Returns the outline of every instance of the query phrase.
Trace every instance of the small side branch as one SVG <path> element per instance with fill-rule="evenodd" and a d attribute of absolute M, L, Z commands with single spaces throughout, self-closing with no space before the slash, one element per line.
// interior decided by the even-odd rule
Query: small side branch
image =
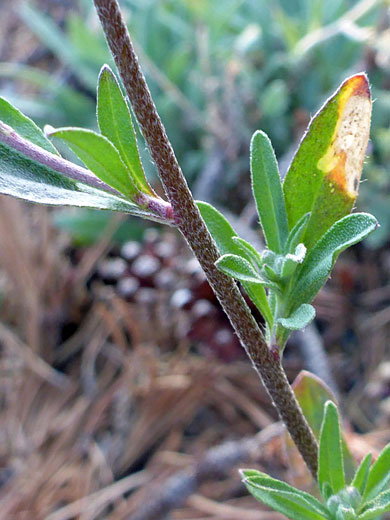
<path fill-rule="evenodd" d="M 7 125 L 0 121 L 0 141 L 12 148 L 20 152 L 31 159 L 36 161 L 71 179 L 81 182 L 90 186 L 113 194 L 118 196 L 122 196 L 119 192 L 96 177 L 91 171 L 72 163 L 61 157 L 51 153 L 23 138 Z"/>

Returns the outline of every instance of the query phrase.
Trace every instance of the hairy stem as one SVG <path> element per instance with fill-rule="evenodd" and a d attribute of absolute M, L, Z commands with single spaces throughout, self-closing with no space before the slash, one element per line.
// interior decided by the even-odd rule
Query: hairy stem
<path fill-rule="evenodd" d="M 119 8 L 117 0 L 94 0 L 107 40 L 139 124 L 159 173 L 160 178 L 172 207 L 176 224 L 203 268 L 209 282 L 236 332 L 254 367 L 262 379 L 280 415 L 314 478 L 317 476 L 317 460 L 318 446 L 315 438 L 301 410 L 284 372 L 279 356 L 275 352 L 271 353 L 263 335 L 233 280 L 217 270 L 215 263 L 220 255 L 193 199 L 152 99 Z"/>
<path fill-rule="evenodd" d="M 91 171 L 68 161 L 59 156 L 49 152 L 22 137 L 18 134 L 10 127 L 4 123 L 0 121 L 0 141 L 30 158 L 62 174 L 67 177 L 77 181 L 82 182 L 92 187 L 106 191 L 119 196 L 123 196 L 119 192 L 96 177 Z"/>

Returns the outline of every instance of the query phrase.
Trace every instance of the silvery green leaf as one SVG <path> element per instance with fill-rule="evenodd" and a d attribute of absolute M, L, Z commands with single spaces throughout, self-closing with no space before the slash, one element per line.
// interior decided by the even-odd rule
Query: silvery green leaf
<path fill-rule="evenodd" d="M 211 205 L 207 203 L 198 201 L 197 204 L 202 217 L 206 224 L 208 229 L 214 240 L 221 255 L 230 253 L 242 255 L 242 250 L 234 239 L 237 234 L 225 217 L 215 208 Z M 273 320 L 273 316 L 267 298 L 264 287 L 256 283 L 242 282 L 244 288 L 253 302 L 260 311 L 269 325 L 272 326 Z"/>
<path fill-rule="evenodd" d="M 226 254 L 217 260 L 216 265 L 221 271 L 235 279 L 243 282 L 257 284 L 267 287 L 277 288 L 273 283 L 260 277 L 260 276 L 246 259 L 240 256 L 231 254 Z"/>
<path fill-rule="evenodd" d="M 351 486 L 355 487 L 359 491 L 362 496 L 365 491 L 368 476 L 372 459 L 372 453 L 368 453 L 361 462 L 357 470 L 351 483 Z"/>
<path fill-rule="evenodd" d="M 364 213 L 354 213 L 343 218 L 335 223 L 316 244 L 304 261 L 293 289 L 291 297 L 291 306 L 295 309 L 303 303 L 310 303 L 327 280 L 339 254 L 347 248 L 355 244 L 363 239 L 369 234 L 377 228 L 378 222 L 372 215 Z"/>
<path fill-rule="evenodd" d="M 262 263 L 261 255 L 259 253 L 254 247 L 254 246 L 245 240 L 239 237 L 233 237 L 233 240 L 241 250 L 241 256 L 243 256 L 250 262 L 255 266 L 261 267 Z"/>
<path fill-rule="evenodd" d="M 258 212 L 266 241 L 269 248 L 277 253 L 282 253 L 288 236 L 288 228 L 287 217 L 281 181 L 275 154 L 268 136 L 264 132 L 256 131 L 252 138 L 250 147 L 252 186 L 253 192 Z"/>
<path fill-rule="evenodd" d="M 325 406 L 325 410 L 323 422 L 321 430 L 319 448 L 318 479 L 318 483 L 321 491 L 325 483 L 329 484 L 332 490 L 332 494 L 336 494 L 345 487 L 345 482 L 340 423 L 336 406 L 332 401 L 328 401 Z M 326 499 L 329 497 L 323 497 Z"/>
<path fill-rule="evenodd" d="M 304 328 L 314 319 L 315 315 L 315 310 L 313 306 L 309 304 L 303 304 L 287 318 L 280 318 L 276 321 L 285 328 L 289 330 L 299 330 Z"/>
<path fill-rule="evenodd" d="M 377 459 L 371 467 L 368 476 L 364 494 L 363 497 L 363 501 L 366 502 L 373 499 L 387 487 L 390 481 L 390 444 L 388 444 L 379 455 Z"/>
<path fill-rule="evenodd" d="M 252 470 L 242 470 L 243 481 L 250 493 L 258 500 L 284 515 L 292 520 L 322 520 L 330 518 L 326 509 L 316 498 L 309 494 L 301 491 L 279 480 L 274 479 L 263 473 Z"/>
<path fill-rule="evenodd" d="M 293 228 L 289 233 L 284 252 L 285 254 L 293 252 L 299 243 L 300 243 L 306 229 L 311 214 L 310 212 L 303 215 L 298 221 Z"/>
<path fill-rule="evenodd" d="M 390 489 L 376 496 L 376 498 L 366 503 L 363 507 L 359 512 L 359 520 L 367 520 L 376 519 L 380 517 L 384 513 L 390 511 Z"/>
<path fill-rule="evenodd" d="M 282 279 L 287 279 L 291 277 L 294 273 L 299 265 L 303 263 L 306 253 L 306 247 L 302 243 L 297 245 L 295 249 L 294 254 L 289 253 L 284 257 L 281 270 L 281 275 Z"/>

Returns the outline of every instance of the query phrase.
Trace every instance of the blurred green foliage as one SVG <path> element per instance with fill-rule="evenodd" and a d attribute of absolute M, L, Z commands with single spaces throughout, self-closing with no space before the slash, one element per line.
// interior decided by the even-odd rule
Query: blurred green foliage
<path fill-rule="evenodd" d="M 375 211 L 382 225 L 381 240 L 375 235 L 376 245 L 383 242 L 390 234 L 390 209 L 389 156 L 390 80 L 388 0 L 277 0 L 225 0 L 221 2 L 206 0 L 120 0 L 156 103 L 180 162 L 190 182 L 194 182 L 201 171 L 207 170 L 209 157 L 217 150 L 220 157 L 219 173 L 223 181 L 213 199 L 226 204 L 229 192 L 237 194 L 240 208 L 249 190 L 248 155 L 250 136 L 259 127 L 270 136 L 284 171 L 310 116 L 319 108 L 319 102 L 349 75 L 362 70 L 368 71 L 375 99 L 370 160 L 364 171 L 371 181 L 362 185 L 360 209 Z M 34 6 L 34 2 L 25 3 L 21 11 L 23 22 L 58 59 L 63 66 L 54 74 L 23 65 L 0 64 L 0 76 L 30 82 L 35 86 L 34 95 L 21 97 L 0 91 L 23 111 L 38 121 L 56 126 L 72 125 L 93 126 L 95 87 L 100 66 L 105 62 L 113 66 L 91 0 L 77 0 L 77 10 L 70 10 L 61 31 L 56 23 Z M 153 179 L 153 164 L 144 160 L 149 166 L 148 176 Z M 241 195 L 242 185 L 247 186 L 248 191 Z"/>
<path fill-rule="evenodd" d="M 110 229 L 111 224 L 114 214 L 107 211 L 97 211 L 84 208 L 79 209 L 77 208 L 68 209 L 57 210 L 54 216 L 54 223 L 56 227 L 71 234 L 73 242 L 76 246 L 88 246 L 98 241 L 104 231 Z M 130 240 L 138 241 L 142 240 L 147 224 L 141 219 L 127 218 L 115 225 L 115 230 L 112 234 L 111 240 L 117 244 L 122 244 Z"/>

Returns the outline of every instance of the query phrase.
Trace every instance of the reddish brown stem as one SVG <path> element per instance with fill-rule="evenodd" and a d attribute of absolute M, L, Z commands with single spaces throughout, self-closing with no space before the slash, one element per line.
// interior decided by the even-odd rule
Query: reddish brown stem
<path fill-rule="evenodd" d="M 233 280 L 216 269 L 215 263 L 220 255 L 212 238 L 198 210 L 176 158 L 152 99 L 119 8 L 117 0 L 94 0 L 97 11 L 105 33 L 108 44 L 115 61 L 135 114 L 156 166 L 168 198 L 172 206 L 175 220 L 179 229 L 188 243 L 206 274 L 208 280 L 220 302 L 250 359 L 254 367 L 262 379 L 280 415 L 314 478 L 317 474 L 317 462 L 318 444 L 303 414 L 287 379 L 279 359 L 273 356 L 269 350 L 263 335 Z"/>

